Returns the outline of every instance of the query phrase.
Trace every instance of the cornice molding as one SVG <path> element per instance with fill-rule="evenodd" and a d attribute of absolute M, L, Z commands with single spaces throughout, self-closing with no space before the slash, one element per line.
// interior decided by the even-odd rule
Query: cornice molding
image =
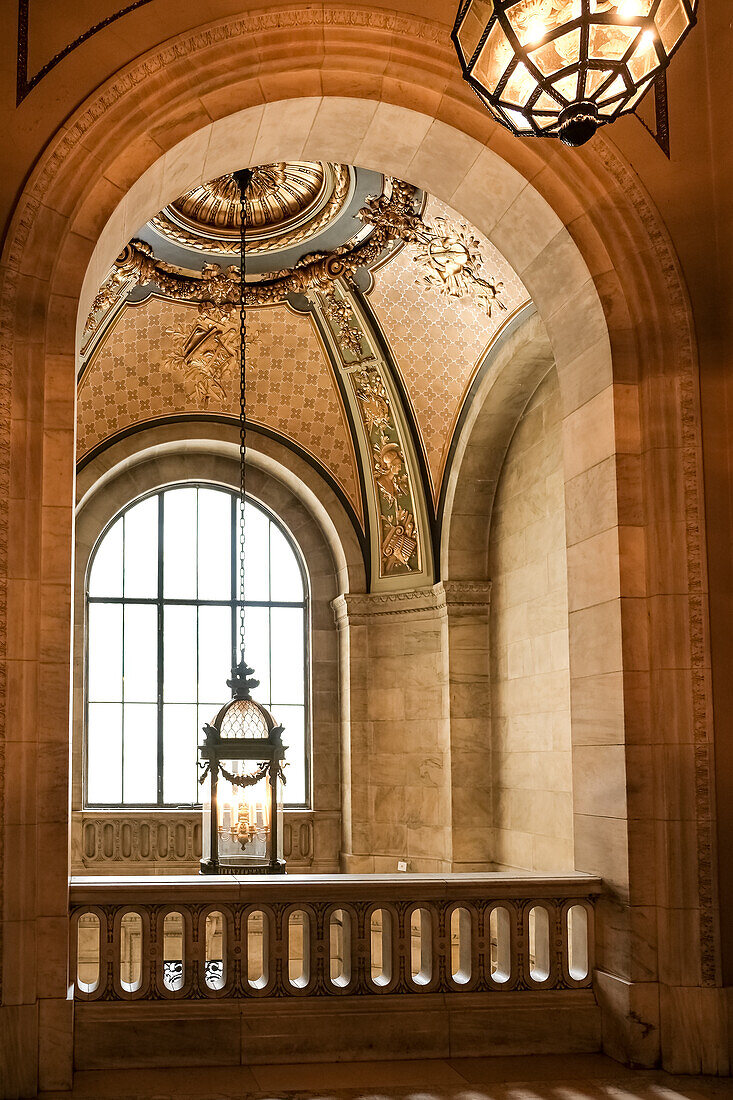
<path fill-rule="evenodd" d="M 446 581 L 431 586 L 387 593 L 352 594 L 348 593 L 339 595 L 331 603 L 336 623 L 339 628 L 365 624 L 374 620 L 407 616 L 414 618 L 435 618 L 455 612 L 488 614 L 490 604 L 491 581 Z"/>

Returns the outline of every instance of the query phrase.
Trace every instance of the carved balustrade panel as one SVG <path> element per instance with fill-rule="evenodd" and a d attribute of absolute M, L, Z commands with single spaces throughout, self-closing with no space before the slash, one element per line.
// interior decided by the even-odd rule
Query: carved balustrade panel
<path fill-rule="evenodd" d="M 170 869 L 175 873 L 196 873 L 201 856 L 201 813 L 196 811 L 164 812 L 85 811 L 74 813 L 73 828 L 79 837 L 72 861 L 73 871 L 80 874 L 97 873 L 101 874 L 140 873 Z M 313 866 L 315 856 L 313 812 L 286 811 L 283 832 L 284 854 L 289 864 L 300 872 Z"/>
<path fill-rule="evenodd" d="M 600 880 L 580 874 L 541 878 L 491 875 L 291 876 L 275 881 L 264 876 L 247 880 L 180 878 L 72 879 L 71 969 L 78 1001 L 127 1001 L 359 996 L 407 994 L 586 989 L 592 985 L 594 899 L 600 891 Z"/>

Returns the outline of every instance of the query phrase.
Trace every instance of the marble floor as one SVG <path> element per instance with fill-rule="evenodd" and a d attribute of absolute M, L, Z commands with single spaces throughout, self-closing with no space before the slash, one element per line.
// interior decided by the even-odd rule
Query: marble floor
<path fill-rule="evenodd" d="M 42 1093 L 44 1100 L 222 1100 L 422 1100 L 704 1100 L 733 1099 L 733 1080 L 707 1077 L 677 1077 L 657 1071 L 630 1070 L 601 1055 L 552 1055 L 528 1057 L 505 1057 L 447 1060 L 281 1065 L 223 1068 L 191 1068 L 81 1072 L 76 1075 L 73 1093 Z"/>

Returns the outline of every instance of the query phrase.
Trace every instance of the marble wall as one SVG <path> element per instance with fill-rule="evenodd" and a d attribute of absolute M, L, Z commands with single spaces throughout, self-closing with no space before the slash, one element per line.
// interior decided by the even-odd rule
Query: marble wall
<path fill-rule="evenodd" d="M 544 379 L 525 408 L 509 447 L 497 489 L 491 525 L 489 565 L 492 579 L 491 633 L 491 722 L 493 794 L 493 859 L 497 869 L 561 870 L 573 868 L 573 824 L 571 778 L 571 739 L 565 508 L 562 461 L 562 421 L 557 376 L 554 368 Z"/>

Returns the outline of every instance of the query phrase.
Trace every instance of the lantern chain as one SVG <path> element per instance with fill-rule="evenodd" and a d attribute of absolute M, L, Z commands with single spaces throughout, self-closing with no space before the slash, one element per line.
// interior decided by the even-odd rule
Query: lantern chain
<path fill-rule="evenodd" d="M 245 545 L 246 527 L 245 523 L 246 477 L 247 400 L 246 387 L 246 231 L 248 207 L 246 193 L 252 174 L 250 170 L 244 170 L 235 174 L 240 194 L 240 314 L 239 318 L 240 356 L 240 411 L 239 424 L 240 481 L 239 548 L 239 590 L 241 602 L 239 627 L 239 634 L 241 661 L 245 661 L 245 612 L 244 605 L 245 583 Z"/>

